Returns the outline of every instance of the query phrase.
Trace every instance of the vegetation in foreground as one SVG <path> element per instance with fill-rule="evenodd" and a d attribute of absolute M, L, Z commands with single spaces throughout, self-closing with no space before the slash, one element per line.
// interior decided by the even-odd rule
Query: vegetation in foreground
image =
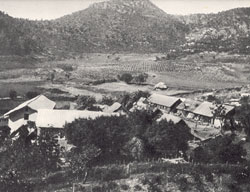
<path fill-rule="evenodd" d="M 193 139 L 188 128 L 165 121 L 155 122 L 158 114 L 150 110 L 136 111 L 125 116 L 100 117 L 96 119 L 79 119 L 65 125 L 65 135 L 69 143 L 75 145 L 69 152 L 65 151 L 60 148 L 55 137 L 45 134 L 36 140 L 36 134 L 30 134 L 25 126 L 21 130 L 18 138 L 14 140 L 9 137 L 7 128 L 1 132 L 1 167 L 1 175 L 0 186 L 1 191 L 54 191 L 63 188 L 70 191 L 73 183 L 87 183 L 90 187 L 105 191 L 124 191 L 128 190 L 135 191 L 163 191 L 171 185 L 170 191 L 196 191 L 207 191 L 220 188 L 227 191 L 249 191 L 248 183 L 250 179 L 248 162 L 244 158 L 246 154 L 241 143 L 235 142 L 233 135 L 217 138 L 201 146 L 188 155 L 188 141 Z M 248 120 L 249 99 L 243 99 L 237 118 L 237 127 L 223 127 L 233 133 L 243 127 L 249 137 L 249 127 Z M 182 157 L 187 160 L 191 157 L 194 163 L 173 164 L 158 162 L 162 158 Z M 126 106 L 139 95 L 147 94 L 145 93 L 123 96 L 123 105 Z M 79 105 L 84 103 L 85 97 L 79 100 Z M 105 101 L 110 101 L 106 97 Z"/>

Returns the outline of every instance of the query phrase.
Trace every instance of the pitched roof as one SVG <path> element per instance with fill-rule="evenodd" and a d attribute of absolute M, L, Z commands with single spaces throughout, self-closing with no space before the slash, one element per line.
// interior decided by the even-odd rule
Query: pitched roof
<path fill-rule="evenodd" d="M 216 108 L 218 107 L 214 104 L 210 102 L 204 102 L 202 103 L 192 112 L 199 115 L 202 115 L 208 117 L 213 117 L 213 113 L 212 113 L 215 108 Z M 227 114 L 233 110 L 234 110 L 235 107 L 230 105 L 223 105 L 223 106 L 225 109 L 225 114 Z"/>
<path fill-rule="evenodd" d="M 28 106 L 29 107 L 34 110 L 43 109 L 53 109 L 55 107 L 56 103 L 53 101 L 49 99 L 43 95 L 38 95 L 38 96 L 31 99 L 19 105 L 15 108 L 4 114 L 4 116 L 7 116 L 14 112 L 19 110 L 23 108 Z"/>
<path fill-rule="evenodd" d="M 201 102 L 194 100 L 189 99 L 185 99 L 182 103 L 179 104 L 176 108 L 180 110 L 191 111 L 195 110 L 197 107 L 198 106 L 202 103 Z"/>
<path fill-rule="evenodd" d="M 172 107 L 175 103 L 179 101 L 180 99 L 176 97 L 169 96 L 157 94 L 152 94 L 149 98 L 149 102 L 159 105 L 165 106 L 168 107 Z"/>
<path fill-rule="evenodd" d="M 122 105 L 120 103 L 116 102 L 114 103 L 112 104 L 114 105 L 109 106 L 103 110 L 103 112 L 110 113 L 116 112 L 116 111 L 120 109 Z"/>
<path fill-rule="evenodd" d="M 195 123 L 197 122 L 189 121 L 185 121 L 188 126 L 191 130 L 190 130 L 192 135 L 202 141 L 206 140 L 210 138 L 213 138 L 221 134 L 220 129 L 216 129 L 210 126 L 211 125 L 204 125 Z"/>
<path fill-rule="evenodd" d="M 193 113 L 204 116 L 209 117 L 213 117 L 213 113 L 212 112 L 215 107 L 215 105 L 213 103 L 209 102 L 204 102 L 200 104 L 193 112 Z"/>
<path fill-rule="evenodd" d="M 37 127 L 46 128 L 52 128 L 50 127 L 57 128 L 63 128 L 66 123 L 70 123 L 77 119 L 81 118 L 94 119 L 101 116 L 110 116 L 119 115 L 116 113 L 108 113 L 92 111 L 82 110 L 61 110 L 43 109 L 39 109 L 38 112 L 36 121 L 36 125 Z"/>
<path fill-rule="evenodd" d="M 167 89 L 167 86 L 164 82 L 160 82 L 154 86 L 154 89 Z"/>
<path fill-rule="evenodd" d="M 177 124 L 181 122 L 183 120 L 181 118 L 170 114 L 164 113 L 158 120 L 157 118 L 157 122 L 159 122 L 163 120 L 167 120 L 168 122 L 171 121 L 175 124 Z"/>
<path fill-rule="evenodd" d="M 223 106 L 225 109 L 225 113 L 226 115 L 230 112 L 235 109 L 235 106 L 227 105 L 223 105 Z"/>

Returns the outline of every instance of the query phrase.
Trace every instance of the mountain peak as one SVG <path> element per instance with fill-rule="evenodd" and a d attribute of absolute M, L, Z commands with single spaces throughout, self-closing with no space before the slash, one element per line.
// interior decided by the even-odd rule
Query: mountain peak
<path fill-rule="evenodd" d="M 151 15 L 160 16 L 160 17 L 164 15 L 166 16 L 167 14 L 155 5 L 149 0 L 109 0 L 104 2 L 96 3 L 93 4 L 89 7 L 90 9 L 107 10 L 111 11 L 110 10 L 123 14 L 130 14 L 139 13 L 143 15 Z"/>
<path fill-rule="evenodd" d="M 149 5 L 153 5 L 150 0 L 108 0 L 106 1 L 92 4 L 90 7 L 96 7 L 100 6 L 98 7 L 104 6 L 105 8 L 105 4 L 107 7 L 107 5 L 111 6 L 112 5 L 117 5 L 115 6 L 119 5 L 132 6 L 136 7 L 135 6 Z"/>

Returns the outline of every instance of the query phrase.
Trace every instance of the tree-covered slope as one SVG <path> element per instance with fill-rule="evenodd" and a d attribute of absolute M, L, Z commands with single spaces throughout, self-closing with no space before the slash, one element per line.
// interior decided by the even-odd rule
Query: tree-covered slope
<path fill-rule="evenodd" d="M 189 27 L 190 32 L 186 36 L 186 42 L 183 46 L 184 50 L 188 52 L 214 51 L 219 52 L 227 52 L 249 54 L 250 52 L 250 8 L 238 8 L 227 11 L 221 12 L 217 14 L 201 14 L 185 16 L 180 17 L 183 22 Z"/>
<path fill-rule="evenodd" d="M 52 21 L 32 21 L 13 18 L 3 13 L 0 13 L 0 55 L 14 55 L 47 54 L 59 55 L 76 54 L 84 52 L 137 52 L 141 53 L 162 52 L 168 52 L 171 50 L 176 50 L 187 53 L 210 51 L 248 54 L 250 50 L 250 8 L 240 8 L 227 11 L 216 14 L 200 14 L 184 16 L 178 16 L 170 15 L 161 10 L 148 0 L 112 0 L 94 4 L 85 9 Z"/>
<path fill-rule="evenodd" d="M 179 45 L 184 41 L 184 35 L 187 29 L 185 25 L 172 16 L 168 15 L 153 4 L 147 0 L 127 0 L 123 1 L 119 0 L 110 0 L 112 1 L 94 4 L 87 9 L 61 18 L 55 21 L 62 29 L 67 31 L 68 35 L 67 37 L 70 45 L 74 50 L 95 51 L 108 52 L 106 51 L 137 52 L 162 52 L 174 48 Z"/>

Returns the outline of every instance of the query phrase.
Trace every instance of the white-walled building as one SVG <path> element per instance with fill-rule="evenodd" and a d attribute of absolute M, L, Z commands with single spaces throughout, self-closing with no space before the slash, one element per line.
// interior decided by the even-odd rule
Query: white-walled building
<path fill-rule="evenodd" d="M 4 114 L 4 118 L 7 118 L 8 120 L 8 125 L 10 128 L 12 133 L 16 131 L 21 127 L 26 124 L 27 124 L 28 121 L 35 122 L 36 120 L 37 115 L 37 111 L 40 109 L 52 109 L 55 107 L 56 103 L 53 101 L 52 101 L 43 95 L 40 95 L 27 101 L 19 105 L 15 108 Z"/>
<path fill-rule="evenodd" d="M 38 112 L 36 120 L 37 134 L 39 135 L 46 132 L 49 133 L 53 134 L 60 133 L 64 131 L 64 126 L 66 123 L 70 123 L 77 119 L 81 118 L 90 119 L 94 119 L 98 117 L 105 116 L 117 116 L 121 114 L 117 113 L 109 113 L 93 111 L 83 110 L 63 110 L 43 109 L 39 109 Z"/>

